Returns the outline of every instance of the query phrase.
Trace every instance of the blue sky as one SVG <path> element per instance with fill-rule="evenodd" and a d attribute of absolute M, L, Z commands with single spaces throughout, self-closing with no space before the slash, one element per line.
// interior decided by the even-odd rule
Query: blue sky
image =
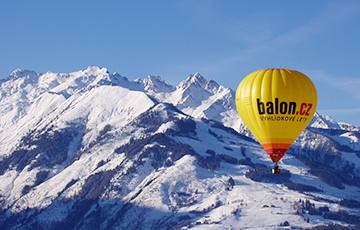
<path fill-rule="evenodd" d="M 4 0 L 0 4 L 0 76 L 5 77 L 14 69 L 18 67 L 39 71 L 69 72 L 85 68 L 90 65 L 106 66 L 111 71 L 118 72 L 132 79 L 150 74 L 159 75 L 169 82 L 175 84 L 191 73 L 199 72 L 204 76 L 234 89 L 245 75 L 259 68 L 276 67 L 287 67 L 296 69 L 310 76 L 318 87 L 319 99 L 318 111 L 331 115 L 335 119 L 360 125 L 360 36 L 360 1 L 316 1 L 312 0 L 294 1 L 279 0 L 267 1 L 254 0 L 242 1 L 194 1 L 190 0 L 168 1 L 79 1 L 32 1 Z"/>

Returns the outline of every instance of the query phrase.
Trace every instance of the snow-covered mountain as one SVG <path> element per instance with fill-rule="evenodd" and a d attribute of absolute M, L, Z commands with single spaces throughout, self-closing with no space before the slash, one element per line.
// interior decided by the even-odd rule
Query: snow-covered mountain
<path fill-rule="evenodd" d="M 170 85 L 156 75 L 131 81 L 117 73 L 111 73 L 105 68 L 93 66 L 81 71 L 70 73 L 38 73 L 26 70 L 14 70 L 0 86 L 0 229 L 205 229 L 291 229 L 360 228 L 360 132 L 358 127 L 345 123 L 339 123 L 324 115 L 316 114 L 311 124 L 301 135 L 282 161 L 283 173 L 277 176 L 271 174 L 271 162 L 238 117 L 235 108 L 233 91 L 212 81 L 207 80 L 197 72 L 175 86 Z"/>

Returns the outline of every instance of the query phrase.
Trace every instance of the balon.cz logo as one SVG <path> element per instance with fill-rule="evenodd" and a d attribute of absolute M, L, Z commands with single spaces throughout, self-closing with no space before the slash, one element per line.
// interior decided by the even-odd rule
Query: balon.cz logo
<path fill-rule="evenodd" d="M 301 103 L 299 108 L 298 110 L 298 106 L 296 102 L 287 102 L 285 101 L 279 102 L 279 98 L 275 98 L 274 102 L 270 101 L 266 102 L 262 102 L 259 97 L 258 99 L 257 97 L 257 106 L 259 115 L 265 115 L 263 114 L 274 115 L 280 114 L 285 115 L 285 114 L 292 115 L 310 116 L 310 112 L 312 107 L 312 103 Z"/>

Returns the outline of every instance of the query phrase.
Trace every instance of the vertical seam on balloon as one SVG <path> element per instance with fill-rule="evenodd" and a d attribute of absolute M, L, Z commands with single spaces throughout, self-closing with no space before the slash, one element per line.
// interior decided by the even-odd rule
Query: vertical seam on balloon
<path fill-rule="evenodd" d="M 282 84 L 282 88 L 280 89 L 281 93 L 282 96 L 285 89 L 286 89 L 288 84 L 286 80 L 286 76 L 283 74 L 282 69 L 277 69 L 276 72 L 277 70 L 278 74 L 280 77 Z M 283 137 L 283 133 L 278 134 L 282 137 Z M 279 99 L 280 101 L 280 98 Z M 280 111 L 280 108 L 279 109 Z"/>
<path fill-rule="evenodd" d="M 254 106 L 250 106 L 253 116 L 251 116 L 251 121 L 252 119 L 253 123 L 255 123 L 257 127 L 256 127 L 255 131 L 259 129 L 260 127 L 258 119 L 255 119 L 255 113 L 256 115 L 255 111 Z M 252 80 L 250 85 L 251 87 L 250 94 L 251 102 L 253 98 L 253 91 L 254 91 L 253 89 L 254 83 L 258 77 L 259 75 L 262 71 L 258 71 Z M 259 134 L 258 137 L 256 137 L 260 143 L 259 137 L 260 138 Z"/>
<path fill-rule="evenodd" d="M 292 72 L 294 73 L 294 78 L 296 89 L 296 93 L 297 91 L 300 96 L 296 97 L 297 101 L 298 99 L 300 103 L 302 102 L 301 99 L 304 98 L 304 91 L 305 91 L 303 87 L 304 87 L 305 82 L 303 82 L 303 78 L 302 74 L 301 74 L 297 71 L 293 70 Z M 306 126 L 303 128 L 298 125 L 298 129 L 299 131 L 297 135 L 294 140 L 294 142 L 296 141 L 298 137 L 306 127 Z"/>
<path fill-rule="evenodd" d="M 305 87 L 307 86 L 306 82 L 305 82 L 303 77 L 302 74 L 301 74 L 297 71 L 295 71 L 296 75 L 295 75 L 297 78 L 300 86 L 301 85 L 302 87 L 306 86 Z M 305 91 L 307 90 L 302 89 L 304 90 L 300 90 L 301 96 L 301 98 L 306 98 L 306 96 Z M 308 126 L 306 124 L 306 127 L 304 129 Z"/>
<path fill-rule="evenodd" d="M 270 76 L 268 80 L 267 78 L 267 74 L 270 72 L 271 76 L 273 72 L 273 69 L 268 69 L 264 72 L 261 84 L 261 98 L 264 98 L 263 92 L 263 88 L 269 87 L 270 86 L 271 88 L 271 78 Z M 263 136 L 268 136 L 269 131 L 270 127 L 270 122 L 266 120 L 267 121 L 263 121 L 264 127 L 264 131 L 266 135 Z M 270 83 L 269 81 L 270 78 Z"/>
<path fill-rule="evenodd" d="M 285 78 L 286 78 L 282 73 L 280 69 L 278 69 L 279 72 L 283 82 L 283 83 L 286 88 L 287 83 Z"/>
<path fill-rule="evenodd" d="M 272 79 L 272 86 L 274 83 L 275 81 L 275 84 L 278 84 L 278 82 L 275 76 L 275 71 L 272 71 L 272 77 L 271 75 Z M 272 99 L 273 103 L 275 100 L 275 95 L 276 97 L 275 88 L 273 87 L 271 87 Z M 277 88 L 280 86 L 276 85 Z"/>
<path fill-rule="evenodd" d="M 295 80 L 294 78 L 295 84 L 294 83 L 295 87 L 295 91 L 298 92 L 302 91 L 301 88 L 301 82 L 299 82 L 297 78 L 299 76 L 295 75 Z M 297 96 L 295 97 L 297 101 L 299 101 L 299 97 Z M 293 94 L 292 96 L 294 96 Z"/>

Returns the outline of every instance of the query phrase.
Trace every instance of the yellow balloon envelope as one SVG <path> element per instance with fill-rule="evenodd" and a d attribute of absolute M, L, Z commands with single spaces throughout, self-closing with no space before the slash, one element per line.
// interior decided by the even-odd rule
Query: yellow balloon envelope
<path fill-rule="evenodd" d="M 300 72 L 288 69 L 265 69 L 253 72 L 244 78 L 239 85 L 236 92 L 236 104 L 237 110 L 245 124 L 275 163 L 281 159 L 287 150 L 295 140 L 310 122 L 316 110 L 317 104 L 317 94 L 315 86 L 307 76 Z"/>

